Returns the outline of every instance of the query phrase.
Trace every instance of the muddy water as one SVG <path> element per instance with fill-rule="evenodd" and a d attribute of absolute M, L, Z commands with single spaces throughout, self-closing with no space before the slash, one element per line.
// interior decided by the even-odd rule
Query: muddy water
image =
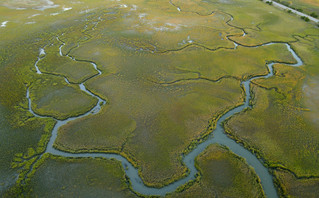
<path fill-rule="evenodd" d="M 82 118 L 88 115 L 98 113 L 106 102 L 105 100 L 87 90 L 84 83 L 79 84 L 80 89 L 86 93 L 98 99 L 96 106 L 84 114 L 76 117 L 72 117 L 65 120 L 56 120 L 57 122 L 52 132 L 52 135 L 48 144 L 45 152 L 60 156 L 69 157 L 101 157 L 109 159 L 113 158 L 119 160 L 124 167 L 125 173 L 130 180 L 134 191 L 144 195 L 161 195 L 161 196 L 174 191 L 180 186 L 194 179 L 198 171 L 195 167 L 195 158 L 211 144 L 216 143 L 227 146 L 232 152 L 245 159 L 249 165 L 253 167 L 256 173 L 259 177 L 264 191 L 267 197 L 278 197 L 277 192 L 274 186 L 273 180 L 271 175 L 259 159 L 249 151 L 226 135 L 222 126 L 223 121 L 237 113 L 242 111 L 246 108 L 250 108 L 249 103 L 251 96 L 249 91 L 251 82 L 253 79 L 273 77 L 273 65 L 277 62 L 272 62 L 267 65 L 269 70 L 267 75 L 255 77 L 242 82 L 242 85 L 245 89 L 245 93 L 246 95 L 244 104 L 233 109 L 221 116 L 217 123 L 216 129 L 210 135 L 207 140 L 198 145 L 195 149 L 182 158 L 184 163 L 190 171 L 187 177 L 181 179 L 162 188 L 153 188 L 145 186 L 138 174 L 138 170 L 125 158 L 118 154 L 92 153 L 77 153 L 79 154 L 70 153 L 58 150 L 53 147 L 55 139 L 56 141 L 58 129 L 62 126 L 71 121 Z M 303 64 L 301 60 L 291 48 L 289 44 L 285 44 L 281 43 L 282 45 L 286 45 L 288 50 L 296 60 L 297 64 L 286 64 L 290 66 L 299 66 Z M 29 110 L 35 117 L 43 117 L 45 116 L 40 116 L 33 112 L 31 106 L 31 100 L 29 96 L 29 88 L 27 91 L 27 96 L 29 103 Z M 36 65 L 44 51 L 40 49 L 39 57 L 35 65 L 38 74 L 42 74 Z M 100 76 L 102 73 L 94 62 L 90 62 L 98 72 Z M 60 55 L 63 56 L 62 51 L 63 43 L 60 47 Z M 272 44 L 280 45 L 277 43 L 268 43 L 267 45 L 274 45 Z M 235 48 L 240 44 L 234 42 Z M 71 57 L 70 57 L 74 61 L 78 61 Z M 65 79 L 67 83 L 69 81 Z"/>

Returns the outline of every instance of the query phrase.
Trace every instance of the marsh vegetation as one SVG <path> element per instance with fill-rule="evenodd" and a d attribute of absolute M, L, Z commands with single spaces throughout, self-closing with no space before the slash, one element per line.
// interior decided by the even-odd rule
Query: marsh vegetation
<path fill-rule="evenodd" d="M 189 169 L 182 159 L 201 143 L 213 136 L 219 119 L 229 111 L 249 102 L 249 107 L 227 119 L 223 124 L 227 135 L 258 157 L 274 179 L 280 196 L 314 196 L 318 193 L 319 141 L 319 103 L 319 57 L 319 29 L 295 16 L 258 1 L 181 0 L 145 1 L 141 0 L 93 1 L 84 0 L 67 2 L 61 0 L 32 2 L 17 0 L 0 3 L 0 74 L 0 148 L 2 152 L 0 160 L 0 195 L 5 197 L 26 196 L 40 196 L 103 197 L 107 196 L 130 197 L 152 195 L 135 190 L 123 164 L 113 159 L 105 159 L 96 155 L 111 153 L 124 157 L 137 169 L 144 186 L 158 188 L 167 186 L 189 175 Z M 224 147 L 216 144 L 210 146 L 194 159 L 198 172 L 191 181 L 185 181 L 184 185 L 167 195 L 185 197 L 205 194 L 209 197 L 223 196 L 258 197 L 265 196 L 260 178 L 245 160 Z M 291 67 L 297 61 L 287 46 L 291 47 L 302 60 L 303 66 Z M 50 154 L 49 149 L 55 150 L 63 156 Z M 274 62 L 272 73 L 267 65 Z M 244 82 L 251 84 L 246 91 Z M 52 136 L 55 130 L 58 136 Z"/>

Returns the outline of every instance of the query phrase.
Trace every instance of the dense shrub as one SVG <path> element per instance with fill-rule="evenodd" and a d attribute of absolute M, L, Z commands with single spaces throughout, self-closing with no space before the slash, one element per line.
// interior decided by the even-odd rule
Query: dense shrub
<path fill-rule="evenodd" d="M 307 17 L 303 16 L 301 16 L 301 19 L 306 20 L 304 21 L 309 22 L 311 20 Z"/>
<path fill-rule="evenodd" d="M 309 15 L 315 18 L 318 18 L 318 15 L 315 13 L 313 12 Z"/>

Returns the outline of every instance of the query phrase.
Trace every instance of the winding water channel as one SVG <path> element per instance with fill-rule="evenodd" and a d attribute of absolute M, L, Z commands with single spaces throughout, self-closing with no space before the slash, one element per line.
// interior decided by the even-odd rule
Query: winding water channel
<path fill-rule="evenodd" d="M 245 159 L 249 165 L 253 167 L 256 173 L 259 177 L 264 191 L 267 197 L 278 197 L 276 189 L 275 189 L 272 177 L 268 170 L 258 158 L 240 144 L 237 143 L 226 135 L 222 126 L 222 122 L 233 115 L 242 111 L 246 108 L 253 108 L 248 104 L 251 99 L 250 86 L 252 80 L 260 78 L 268 78 L 274 75 L 273 72 L 273 65 L 278 62 L 272 62 L 267 64 L 269 73 L 263 76 L 253 77 L 241 83 L 241 84 L 245 89 L 245 95 L 246 95 L 244 104 L 229 111 L 219 118 L 217 122 L 216 128 L 205 141 L 200 144 L 193 150 L 190 153 L 183 157 L 183 161 L 189 170 L 188 176 L 172 183 L 162 188 L 154 188 L 145 186 L 143 182 L 139 176 L 138 171 L 126 158 L 118 154 L 94 153 L 70 153 L 58 150 L 53 147 L 53 144 L 57 137 L 58 129 L 62 126 L 69 122 L 89 115 L 98 113 L 103 105 L 107 102 L 85 88 L 85 81 L 79 84 L 79 88 L 84 92 L 98 99 L 96 106 L 84 114 L 76 117 L 72 117 L 65 120 L 60 120 L 54 119 L 57 121 L 52 131 L 52 135 L 46 148 L 45 153 L 52 153 L 50 154 L 66 157 L 101 157 L 109 159 L 113 158 L 120 161 L 124 167 L 125 173 L 130 180 L 133 190 L 144 195 L 156 195 L 163 196 L 168 193 L 175 191 L 180 186 L 194 179 L 198 171 L 195 167 L 195 158 L 211 144 L 216 143 L 227 146 L 232 152 Z M 288 43 L 269 43 L 260 46 L 271 45 L 286 45 L 288 50 L 295 59 L 297 63 L 293 64 L 285 64 L 291 66 L 299 66 L 303 64 L 302 60 L 301 60 Z M 45 51 L 41 47 L 38 59 L 35 64 L 36 70 L 39 75 L 42 74 L 37 64 L 41 59 L 45 58 Z M 40 116 L 33 111 L 31 107 L 31 100 L 29 96 L 29 89 L 27 89 L 27 96 L 29 103 L 29 110 L 34 116 L 42 118 L 47 116 Z M 62 50 L 64 43 L 59 48 L 59 52 L 61 56 L 68 56 L 74 61 L 80 61 L 67 55 L 63 55 Z M 102 73 L 94 62 L 90 62 L 98 72 L 97 76 L 102 74 Z M 239 44 L 234 42 L 235 50 Z M 68 79 L 64 78 L 66 82 L 69 83 Z"/>

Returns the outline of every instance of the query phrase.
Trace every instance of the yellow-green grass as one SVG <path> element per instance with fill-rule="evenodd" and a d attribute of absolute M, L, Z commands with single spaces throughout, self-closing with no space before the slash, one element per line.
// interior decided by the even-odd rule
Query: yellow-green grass
<path fill-rule="evenodd" d="M 301 103 L 308 111 L 304 112 L 304 116 L 308 121 L 317 126 L 317 130 L 319 128 L 318 124 L 319 114 L 319 92 L 318 88 L 319 80 L 319 69 L 318 65 L 319 61 L 319 57 L 317 55 L 319 52 L 318 46 L 319 46 L 319 36 L 310 36 L 305 39 L 300 39 L 300 42 L 292 44 L 294 48 L 296 48 L 297 53 L 301 56 L 303 60 L 305 65 L 304 69 L 305 73 L 305 79 L 302 85 L 301 99 Z"/>
<path fill-rule="evenodd" d="M 195 82 L 182 82 L 175 85 L 167 86 L 167 89 L 172 91 L 157 97 L 154 102 L 162 109 L 156 111 L 154 107 L 151 112 L 138 119 L 138 127 L 134 132 L 134 136 L 130 139 L 124 147 L 124 152 L 126 152 L 136 160 L 141 167 L 140 171 L 145 182 L 151 185 L 159 183 L 167 183 L 183 174 L 185 170 L 180 161 L 180 155 L 191 142 L 210 131 L 208 127 L 211 118 L 220 114 L 227 109 L 234 107 L 241 101 L 240 92 L 237 81 L 228 79 L 216 84 L 203 81 Z"/>
<path fill-rule="evenodd" d="M 302 9 L 303 12 L 309 15 L 309 14 L 314 13 L 318 15 L 319 17 L 319 2 L 316 0 L 291 0 L 287 2 L 289 3 L 289 5 L 298 9 Z"/>
<path fill-rule="evenodd" d="M 208 16 L 212 14 L 212 12 L 214 12 L 216 8 L 215 6 L 215 9 L 212 9 L 212 6 L 207 6 L 209 2 L 208 1 L 202 2 L 198 0 L 188 0 L 184 1 L 178 0 L 172 0 L 171 2 L 176 8 L 177 10 L 177 7 L 181 9 L 182 12 L 189 12 L 202 16 Z"/>
<path fill-rule="evenodd" d="M 258 75 L 263 75 L 268 73 L 265 63 L 268 61 L 273 60 L 284 62 L 294 62 L 293 58 L 284 45 L 280 44 L 265 46 L 257 48 L 245 48 L 239 46 L 237 50 L 220 50 L 213 53 L 208 51 L 198 50 L 191 48 L 181 53 L 172 54 L 173 65 L 175 65 L 182 69 L 198 72 L 204 77 L 211 79 L 217 79 L 222 76 L 231 76 L 235 77 L 239 79 L 246 79 L 251 76 Z"/>
<path fill-rule="evenodd" d="M 226 148 L 218 145 L 211 145 L 202 153 L 196 158 L 196 166 L 200 172 L 200 176 L 197 178 L 192 186 L 182 189 L 178 193 L 174 193 L 169 197 L 246 197 L 244 198 L 253 197 L 251 198 L 260 197 L 265 197 L 258 177 L 252 168 L 247 165 L 245 160 L 234 154 Z"/>
<path fill-rule="evenodd" d="M 268 72 L 265 64 L 267 60 L 275 60 L 285 62 L 295 62 L 284 44 L 279 44 L 254 48 L 248 48 L 240 47 L 236 50 L 222 50 L 211 52 L 200 47 L 190 47 L 180 51 L 161 54 L 152 54 L 148 52 L 137 52 L 110 46 L 103 42 L 89 41 L 72 50 L 72 54 L 85 59 L 90 57 L 98 63 L 104 63 L 100 66 L 105 74 L 89 80 L 87 84 L 89 89 L 104 98 L 108 98 L 110 106 L 103 110 L 100 115 L 93 115 L 68 124 L 60 130 L 56 144 L 57 148 L 78 152 L 99 150 L 113 152 L 120 152 L 124 147 L 124 152 L 140 165 L 141 164 L 142 176 L 149 185 L 159 185 L 173 180 L 172 175 L 177 178 L 184 174 L 185 169 L 181 166 L 179 156 L 194 138 L 198 138 L 205 133 L 211 119 L 219 115 L 226 110 L 239 104 L 242 99 L 239 81 L 227 79 L 217 83 L 210 82 L 204 78 L 216 80 L 224 76 L 233 76 L 239 79 L 244 79 L 254 75 L 263 75 Z M 168 133 L 173 137 L 180 133 L 180 144 L 170 143 L 165 139 L 161 141 L 161 137 L 167 137 Z M 170 117 L 176 114 L 178 120 L 172 121 Z M 159 148 L 150 149 L 151 145 L 160 145 Z M 115 127 L 117 122 L 122 123 L 120 128 Z M 149 137 L 148 144 L 139 144 L 136 142 L 146 142 Z M 115 136 L 120 130 L 122 135 Z M 93 49 L 86 53 L 84 49 Z M 220 88 L 228 87 L 223 92 Z M 164 153 L 159 158 L 157 153 Z M 207 91 L 208 90 L 215 95 L 210 95 Z M 94 133 L 88 130 L 94 128 Z M 166 167 L 173 166 L 174 170 Z M 228 98 L 232 100 L 224 100 Z M 103 127 L 99 127 L 102 123 Z"/>
<path fill-rule="evenodd" d="M 82 91 L 80 89 L 78 85 L 71 85 L 66 83 L 63 78 L 45 74 L 41 74 L 37 79 L 30 87 L 30 97 L 32 101 L 32 110 L 37 113 L 44 116 L 51 116 L 57 119 L 65 119 L 69 117 L 72 117 L 83 114 L 93 108 L 96 104 L 98 100 L 97 99 Z"/>
<path fill-rule="evenodd" d="M 19 167 L 20 165 L 24 166 L 24 160 L 20 157 L 24 156 L 27 157 L 31 157 L 35 154 L 39 152 L 43 152 L 45 141 L 47 139 L 52 128 L 46 128 L 46 125 L 53 123 L 48 120 L 44 119 L 36 119 L 31 115 L 25 112 L 13 112 L 13 110 L 6 107 L 0 104 L 0 133 L 1 131 L 0 148 L 2 153 L 0 157 L 0 197 L 12 186 L 13 186 L 19 173 L 18 169 L 12 167 Z M 18 124 L 13 122 L 12 118 L 13 114 L 21 117 L 16 121 L 24 124 L 17 127 Z M 31 149 L 35 152 L 29 156 L 26 152 Z M 41 140 L 41 148 L 38 147 Z M 12 164 L 15 160 L 16 162 Z"/>
<path fill-rule="evenodd" d="M 317 76 L 314 78 L 307 78 L 303 86 L 303 96 L 302 94 L 303 99 L 303 103 L 304 105 L 308 110 L 309 111 L 305 112 L 305 118 L 311 122 L 312 123 L 317 125 L 318 127 L 319 117 L 319 88 L 319 77 Z"/>
<path fill-rule="evenodd" d="M 113 160 L 109 160 L 97 158 L 96 159 L 88 158 L 77 159 L 72 157 L 72 159 L 47 155 L 45 160 L 42 160 L 42 165 L 37 165 L 37 170 L 33 170 L 33 174 L 29 179 L 25 193 L 27 195 L 31 197 L 137 197 L 130 189 L 129 184 L 125 176 L 124 170 L 120 162 Z"/>
<path fill-rule="evenodd" d="M 135 10 L 114 8 L 110 9 L 109 12 L 103 11 L 98 11 L 91 16 L 94 22 L 100 21 L 94 28 L 95 32 L 89 29 L 93 24 L 89 24 L 86 30 L 82 29 L 82 34 L 76 33 L 66 34 L 62 36 L 66 38 L 65 41 L 71 45 L 67 48 L 75 47 L 76 43 L 73 37 L 81 40 L 89 34 L 93 37 L 102 35 L 110 37 L 109 40 L 116 41 L 131 48 L 139 49 L 141 48 L 152 49 L 155 45 L 158 51 L 164 51 L 168 49 L 178 49 L 192 42 L 201 44 L 211 48 L 226 47 L 234 47 L 232 43 L 225 38 L 226 34 L 235 34 L 238 30 L 225 24 L 226 19 L 223 14 L 217 13 L 208 17 L 199 17 L 198 15 L 190 13 L 180 13 L 172 6 L 164 1 L 161 2 L 148 2 L 139 7 Z M 128 2 L 128 7 L 132 6 L 132 2 Z M 160 8 L 158 4 L 162 5 Z"/>
<path fill-rule="evenodd" d="M 319 34 L 317 35 L 310 35 L 304 38 L 299 37 L 297 38 L 301 41 L 294 43 L 291 44 L 293 48 L 294 48 L 296 52 L 302 59 L 304 63 L 304 65 L 305 71 L 308 77 L 313 78 L 319 75 L 319 68 L 318 66 L 319 58 L 317 55 L 319 51 L 318 46 L 319 48 Z"/>
<path fill-rule="evenodd" d="M 80 42 L 83 42 L 89 39 L 89 37 L 83 33 L 84 28 L 83 25 L 78 25 L 80 26 L 72 27 L 71 27 L 67 29 L 67 33 L 65 32 L 62 33 L 64 34 L 59 36 L 59 40 L 63 41 L 66 44 L 62 47 L 61 51 L 64 56 L 68 54 L 72 49 L 77 47 Z M 67 37 L 64 35 L 68 35 Z"/>
<path fill-rule="evenodd" d="M 98 149 L 106 151 L 113 150 L 114 144 L 118 144 L 115 148 L 119 151 L 127 138 L 131 137 L 128 142 L 124 145 L 124 152 L 136 161 L 141 168 L 142 173 L 148 183 L 154 185 L 164 181 L 170 181 L 172 175 L 181 176 L 185 170 L 181 165 L 180 156 L 183 151 L 194 138 L 199 138 L 201 134 L 205 133 L 210 119 L 224 111 L 235 106 L 242 101 L 242 92 L 240 86 L 239 81 L 232 79 L 225 79 L 217 83 L 201 80 L 182 81 L 178 83 L 170 85 L 160 85 L 137 77 L 148 71 L 142 69 L 143 64 L 138 64 L 128 60 L 127 66 L 123 67 L 122 73 L 93 79 L 88 82 L 88 87 L 95 92 L 108 97 L 109 103 L 109 107 L 105 108 L 100 114 L 87 117 L 71 122 L 60 130 L 56 144 L 57 148 L 73 148 L 70 150 L 80 151 L 93 149 Z M 75 141 L 69 141 L 69 137 L 71 139 L 77 137 Z M 134 71 L 139 75 L 134 76 Z M 122 141 L 114 141 L 118 139 Z M 174 170 L 170 169 L 174 166 Z"/>
<path fill-rule="evenodd" d="M 74 25 L 83 24 L 88 15 L 101 8 L 106 8 L 113 7 L 120 4 L 117 2 L 98 0 L 93 1 L 87 0 L 83 0 L 76 2 L 68 2 L 61 0 L 54 0 L 54 4 L 59 6 L 55 8 L 47 9 L 43 11 L 36 9 L 47 4 L 40 1 L 27 1 L 12 1 L 0 2 L 0 12 L 2 13 L 0 17 L 0 23 L 7 21 L 6 27 L 1 27 L 0 36 L 0 44 L 14 41 L 23 37 L 26 39 L 30 36 L 34 39 L 37 35 L 36 32 L 46 36 L 47 39 L 51 37 L 53 31 L 57 35 L 61 33 L 60 31 L 64 31 L 64 28 L 69 28 Z M 67 11 L 63 11 L 63 8 L 69 8 L 72 7 L 72 9 Z M 22 10 L 18 10 L 19 6 L 21 8 L 27 8 Z M 86 7 L 83 7 L 84 3 Z"/>
<path fill-rule="evenodd" d="M 30 167 L 30 162 L 34 160 L 33 156 L 38 154 L 44 150 L 54 123 L 52 119 L 45 119 L 35 118 L 32 114 L 28 112 L 28 102 L 26 98 L 26 88 L 33 84 L 40 75 L 36 74 L 34 64 L 39 53 L 39 48 L 49 43 L 43 39 L 51 39 L 55 35 L 54 31 L 60 27 L 62 22 L 65 24 L 66 20 L 59 20 L 62 18 L 51 17 L 47 11 L 44 12 L 31 9 L 23 10 L 15 10 L 4 7 L 0 7 L 1 13 L 0 22 L 9 21 L 5 27 L 1 27 L 0 35 L 0 69 L 0 88 L 1 122 L 0 129 L 2 138 L 0 143 L 2 154 L 1 156 L 0 197 L 15 182 L 20 172 L 18 183 L 25 173 Z M 17 167 L 25 167 L 18 172 Z M 27 22 L 37 22 L 33 24 L 24 24 Z M 31 17 L 35 14 L 41 14 L 38 16 Z M 77 97 L 82 95 L 77 92 Z M 73 86 L 70 92 L 74 92 Z M 51 9 L 50 11 L 56 11 Z"/>
<path fill-rule="evenodd" d="M 34 117 L 28 110 L 28 101 L 26 98 L 26 90 L 33 78 L 33 72 L 31 69 L 37 56 L 37 45 L 34 45 L 35 39 L 25 40 L 20 39 L 15 41 L 8 41 L 6 45 L 1 42 L 0 53 L 0 126 L 0 131 L 1 135 L 0 142 L 0 148 L 2 153 L 0 159 L 0 196 L 3 196 L 6 191 L 17 181 L 17 177 L 25 171 L 25 167 L 29 167 L 28 161 L 34 159 L 34 156 L 44 151 L 47 142 L 54 124 L 53 119 L 39 119 Z M 38 44 L 43 44 L 43 40 L 38 40 Z M 27 47 L 30 51 L 24 50 Z"/>
<path fill-rule="evenodd" d="M 223 76 L 232 76 L 241 79 L 245 79 L 250 76 L 259 75 L 264 75 L 268 73 L 267 68 L 265 65 L 267 61 L 275 60 L 276 61 L 293 63 L 295 61 L 284 44 L 278 44 L 253 48 L 247 48 L 238 46 L 237 50 L 230 50 L 223 49 L 213 52 L 204 49 L 198 46 L 193 46 L 174 52 L 169 52 L 162 54 L 152 54 L 148 52 L 137 52 L 134 50 L 127 50 L 110 46 L 104 42 L 92 41 L 84 44 L 78 48 L 72 51 L 72 55 L 86 59 L 90 57 L 97 62 L 99 67 L 107 74 L 120 72 L 123 69 L 128 70 L 128 75 L 135 75 L 136 72 L 142 77 L 154 81 L 163 83 L 172 81 L 183 78 L 182 72 L 185 78 L 194 78 L 199 76 L 213 80 L 216 80 Z M 144 70 L 136 70 L 135 64 Z M 85 50 L 89 48 L 93 50 Z"/>
<path fill-rule="evenodd" d="M 301 197 L 314 198 L 318 197 L 319 191 L 319 178 L 297 178 L 291 173 L 287 171 L 281 170 L 274 170 L 274 174 L 276 178 L 276 183 L 279 184 L 281 196 L 284 197 L 296 197 L 294 198 Z"/>
<path fill-rule="evenodd" d="M 124 112 L 122 113 L 111 107 L 105 107 L 102 112 L 96 115 L 91 115 L 86 117 L 67 124 L 60 128 L 58 137 L 55 143 L 55 147 L 72 152 L 91 151 L 103 151 L 119 152 L 122 146 L 126 140 L 136 128 L 136 124 L 134 120 Z"/>
<path fill-rule="evenodd" d="M 317 130 L 319 128 L 318 124 L 319 114 L 319 92 L 318 88 L 319 80 L 319 69 L 318 65 L 319 61 L 319 57 L 317 55 L 319 52 L 318 46 L 319 46 L 319 36 L 310 36 L 304 39 L 300 38 L 300 42 L 292 44 L 294 48 L 296 48 L 297 53 L 301 56 L 304 62 L 305 66 L 304 68 L 305 72 L 305 79 L 302 84 L 301 101 L 302 105 L 310 111 L 304 112 L 304 116 L 308 121 L 317 126 Z"/>
<path fill-rule="evenodd" d="M 243 28 L 248 34 L 244 37 L 240 36 L 233 37 L 231 38 L 240 43 L 248 45 L 256 45 L 273 41 L 277 41 L 286 42 L 295 40 L 292 35 L 303 35 L 313 33 L 313 25 L 306 23 L 298 17 L 287 13 L 281 10 L 268 5 L 260 1 L 221 1 L 215 0 L 209 1 L 191 0 L 185 1 L 177 0 L 173 0 L 173 3 L 181 7 L 182 10 L 193 10 L 198 8 L 202 14 L 206 14 L 215 11 L 224 13 L 226 18 L 230 19 L 230 16 L 225 13 L 231 14 L 235 19 L 229 23 L 235 26 Z"/>
<path fill-rule="evenodd" d="M 298 92 L 298 88 L 302 84 L 305 77 L 305 70 L 303 67 L 299 68 L 297 67 L 293 67 L 281 64 L 276 64 L 273 66 L 274 72 L 274 76 L 270 78 L 267 79 L 261 78 L 253 80 L 253 83 L 265 88 L 270 89 L 276 89 L 277 92 L 284 94 L 284 96 L 290 100 L 291 100 L 295 97 L 299 101 L 301 96 Z"/>
<path fill-rule="evenodd" d="M 45 48 L 46 53 L 45 57 L 38 62 L 38 66 L 41 72 L 48 73 L 56 75 L 58 75 L 66 77 L 70 83 L 81 83 L 89 78 L 98 74 L 98 72 L 96 71 L 91 63 L 83 61 L 77 61 L 65 56 L 60 56 L 59 51 L 59 47 L 61 43 L 55 42 L 54 41 L 54 45 L 50 45 L 50 46 Z"/>
<path fill-rule="evenodd" d="M 318 176 L 319 172 L 317 167 L 319 166 L 318 155 L 318 144 L 319 138 L 317 124 L 305 118 L 305 113 L 300 103 L 300 86 L 298 86 L 286 96 L 286 95 L 277 92 L 273 89 L 269 90 L 252 86 L 252 91 L 254 95 L 253 105 L 253 109 L 240 113 L 229 120 L 226 125 L 226 131 L 234 138 L 244 143 L 244 145 L 255 151 L 260 157 L 264 158 L 266 163 L 271 167 L 284 167 L 292 171 L 299 176 Z M 287 86 L 292 85 L 287 82 Z"/>
<path fill-rule="evenodd" d="M 236 34 L 232 38 L 244 44 L 253 45 L 271 41 L 291 41 L 301 37 L 292 37 L 293 34 L 305 35 L 319 32 L 296 17 L 256 1 L 237 1 L 230 4 L 201 2 L 201 7 L 179 5 L 182 9 L 190 12 L 180 12 L 167 1 L 145 1 L 139 0 L 117 2 L 95 1 L 83 1 L 86 7 L 79 3 L 56 0 L 60 7 L 43 11 L 34 10 L 30 7 L 25 10 L 15 10 L 0 6 L 0 22 L 9 21 L 6 27 L 0 29 L 1 65 L 7 66 L 1 69 L 0 88 L 1 105 L 5 106 L 12 115 L 4 120 L 5 126 L 10 122 L 14 127 L 27 127 L 30 117 L 34 127 L 43 126 L 27 111 L 26 86 L 30 86 L 33 108 L 36 112 L 64 118 L 86 112 L 97 100 L 80 91 L 77 86 L 67 85 L 61 77 L 50 77 L 36 74 L 34 66 L 40 47 L 46 46 L 47 56 L 39 64 L 41 69 L 48 67 L 52 73 L 68 76 L 74 82 L 79 82 L 89 76 L 81 66 L 81 74 L 65 70 L 52 64 L 59 59 L 58 48 L 61 43 L 57 42 L 55 36 L 59 36 L 67 44 L 62 48 L 64 55 L 72 49 L 71 54 L 79 59 L 95 61 L 104 74 L 86 81 L 87 87 L 105 99 L 110 98 L 110 102 L 99 114 L 86 117 L 62 127 L 59 134 L 63 133 L 68 140 L 59 139 L 56 146 L 73 152 L 90 151 L 121 152 L 140 168 L 140 173 L 147 184 L 158 186 L 181 177 L 186 171 L 180 161 L 181 155 L 192 141 L 211 131 L 210 122 L 224 111 L 241 103 L 243 98 L 238 80 L 224 79 L 216 83 L 201 79 L 198 77 L 215 80 L 224 76 L 232 76 L 238 79 L 245 79 L 249 76 L 267 74 L 265 62 L 272 60 L 290 62 L 294 61 L 284 45 L 275 45 L 248 49 L 239 46 L 237 50 L 222 50 L 210 52 L 199 46 L 186 48 L 177 52 L 167 52 L 167 50 L 178 49 L 191 44 L 178 44 L 183 41 L 188 42 L 188 35 L 195 44 L 214 49 L 220 47 L 233 47 L 233 43 L 226 39 L 226 35 Z M 319 39 L 308 36 L 305 41 L 292 44 L 294 48 L 307 64 L 305 85 L 310 86 L 304 90 L 305 97 L 301 102 L 293 100 L 300 95 L 300 83 L 293 82 L 303 80 L 303 70 L 286 70 L 277 65 L 275 70 L 290 78 L 283 82 L 283 76 L 277 73 L 278 83 L 272 79 L 267 82 L 255 81 L 261 86 L 270 88 L 276 86 L 282 93 L 287 95 L 290 102 L 282 102 L 283 110 L 288 106 L 289 111 L 302 111 L 301 107 L 310 107 L 311 111 L 302 114 L 307 135 L 316 122 L 310 122 L 311 118 L 316 118 L 318 114 L 316 97 L 318 92 L 309 92 L 317 86 L 318 61 L 316 47 L 308 48 Z M 29 156 L 44 149 L 43 143 L 41 149 L 26 147 L 18 151 L 17 161 L 22 155 Z M 244 28 L 249 34 L 243 37 L 238 36 L 243 32 L 239 28 L 231 27 L 224 23 L 231 18 L 225 12 L 232 14 L 235 19 L 230 24 Z M 63 94 L 45 98 L 46 91 L 59 91 Z M 38 133 L 32 144 L 43 140 Z M 198 14 L 210 14 L 212 10 L 219 11 L 209 16 L 201 16 Z M 312 136 L 303 136 L 302 141 L 307 142 Z M 62 11 L 62 7 L 72 7 L 72 10 Z M 267 119 L 278 112 L 272 110 Z M 19 109 L 22 113 L 14 113 L 13 108 Z M 92 66 L 88 65 L 89 70 L 96 74 Z M 47 105 L 37 109 L 38 103 Z M 275 121 L 286 115 L 284 111 Z M 99 17 L 103 20 L 94 27 Z M 121 8 L 120 4 L 127 4 L 127 8 Z M 136 10 L 132 10 L 133 4 L 138 6 Z M 47 59 L 49 65 L 41 65 Z M 291 121 L 292 127 L 299 123 Z M 258 112 L 254 118 L 264 114 Z M 140 18 L 141 13 L 147 13 L 144 17 Z M 273 90 L 275 96 L 280 99 L 279 95 Z M 106 140 L 107 145 L 102 144 L 102 140 Z M 76 136 L 77 132 L 85 137 Z M 24 24 L 28 22 L 36 22 L 33 24 Z M 93 9 L 86 13 L 85 9 Z M 258 31 L 257 24 L 262 30 Z M 89 131 L 88 126 L 95 132 Z M 58 73 L 54 69 L 61 69 Z M 104 126 L 99 129 L 98 124 Z"/>
<path fill-rule="evenodd" d="M 269 90 L 254 87 L 253 92 L 255 97 L 253 101 L 254 106 L 253 110 L 249 110 L 234 117 L 227 123 L 226 127 L 231 136 L 244 142 L 244 145 L 256 151 L 259 155 L 265 159 L 267 164 L 273 167 L 285 167 L 291 171 L 299 177 L 306 176 L 303 181 L 307 184 L 307 176 L 318 176 L 318 144 L 319 138 L 317 132 L 319 128 L 318 123 L 318 101 L 319 91 L 317 88 L 319 71 L 317 65 L 319 61 L 317 54 L 318 52 L 318 37 L 314 36 L 309 36 L 304 38 L 298 37 L 299 42 L 291 44 L 303 61 L 304 66 L 297 68 L 278 64 L 274 65 L 274 70 L 275 76 L 267 79 L 258 79 L 252 82 Z M 277 180 L 280 186 L 288 185 L 287 181 Z M 289 193 L 296 192 L 291 189 Z M 306 188 L 311 190 L 311 187 Z M 316 189 L 312 189 L 311 192 Z"/>
<path fill-rule="evenodd" d="M 109 4 L 110 8 L 103 9 L 99 8 L 98 9 L 94 9 L 94 12 L 90 12 L 80 17 L 82 18 L 81 22 L 77 25 L 73 25 L 62 30 L 64 31 L 59 36 L 59 40 L 64 42 L 65 44 L 62 49 L 62 54 L 65 55 L 69 53 L 72 49 L 77 47 L 80 44 L 92 38 L 92 37 L 98 35 L 94 32 L 101 26 L 105 27 L 114 21 L 113 16 L 114 18 L 118 18 L 122 15 L 118 14 L 119 10 L 119 9 L 110 5 Z M 100 31 L 97 32 L 101 33 Z M 89 50 L 91 49 L 86 49 Z"/>

